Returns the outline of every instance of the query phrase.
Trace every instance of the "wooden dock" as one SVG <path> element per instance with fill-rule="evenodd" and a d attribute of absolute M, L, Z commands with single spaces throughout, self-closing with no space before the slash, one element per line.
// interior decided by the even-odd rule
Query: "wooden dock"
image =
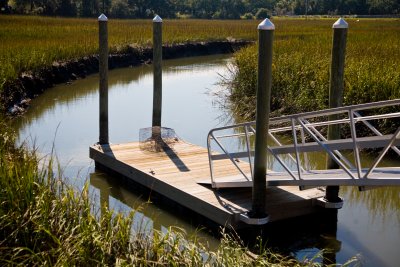
<path fill-rule="evenodd" d="M 251 209 L 251 188 L 235 188 L 214 190 L 209 186 L 198 183 L 210 178 L 209 163 L 207 149 L 179 140 L 170 147 L 160 152 L 153 152 L 141 150 L 139 142 L 110 145 L 94 145 L 90 147 L 90 156 L 95 162 L 132 180 L 205 217 L 221 225 L 231 226 L 238 229 L 246 225 L 240 219 L 240 214 L 244 214 Z M 266 189 L 266 209 L 271 221 L 276 221 L 309 214 L 316 211 L 315 199 L 323 196 L 325 192 L 321 189 L 312 189 L 300 191 L 297 186 L 286 186 L 284 187 L 271 187 Z M 237 175 L 237 171 L 233 165 L 222 160 L 214 165 L 216 177 Z M 249 165 L 242 162 L 238 164 Z"/>

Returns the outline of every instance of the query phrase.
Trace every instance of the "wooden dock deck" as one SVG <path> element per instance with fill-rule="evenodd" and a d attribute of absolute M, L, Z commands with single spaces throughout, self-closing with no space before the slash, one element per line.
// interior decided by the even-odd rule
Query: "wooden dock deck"
<path fill-rule="evenodd" d="M 209 163 L 207 149 L 202 147 L 179 140 L 169 147 L 160 152 L 153 152 L 142 150 L 139 142 L 110 145 L 94 145 L 90 147 L 90 156 L 95 162 L 130 179 L 207 218 L 221 225 L 230 226 L 238 229 L 246 225 L 240 219 L 240 214 L 245 213 L 251 209 L 251 188 L 233 188 L 216 190 L 206 185 L 202 185 L 198 182 L 210 179 Z M 317 208 L 314 200 L 324 195 L 324 190 L 317 188 L 301 191 L 295 186 L 283 186 L 266 188 L 266 210 L 270 217 L 270 221 L 277 221 L 313 213 Z M 221 160 L 214 163 L 215 177 L 233 176 L 237 174 L 236 168 L 226 160 Z M 249 166 L 243 162 L 238 162 L 244 166 Z"/>

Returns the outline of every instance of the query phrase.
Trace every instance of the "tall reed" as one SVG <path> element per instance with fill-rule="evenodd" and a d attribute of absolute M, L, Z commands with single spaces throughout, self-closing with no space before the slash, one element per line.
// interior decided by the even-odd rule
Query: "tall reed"
<path fill-rule="evenodd" d="M 298 112 L 322 109 L 327 107 L 328 100 L 329 72 L 332 31 L 331 27 L 333 20 L 323 19 L 312 19 L 308 20 L 300 19 L 287 20 L 275 19 L 276 31 L 274 46 L 273 63 L 272 107 L 276 112 L 289 114 Z M 349 27 L 345 68 L 344 104 L 346 105 L 400 98 L 400 41 L 400 21 L 395 19 L 390 20 L 348 19 Z M 230 102 L 231 108 L 239 113 L 242 118 L 246 120 L 254 118 L 257 75 L 257 47 L 256 45 L 242 49 L 236 53 L 231 71 L 231 77 L 226 77 L 230 95 Z"/>
<path fill-rule="evenodd" d="M 55 61 L 68 60 L 82 57 L 98 53 L 98 31 L 97 18 L 87 19 L 42 17 L 34 16 L 0 16 L 0 36 L 1 40 L 0 47 L 0 91 L 5 81 L 14 79 L 21 73 L 28 70 L 35 70 L 41 67 L 50 66 Z M 222 21 L 200 20 L 164 20 L 163 39 L 165 44 L 170 44 L 186 42 L 218 40 L 224 40 L 228 38 L 251 39 L 256 35 L 256 21 Z M 111 53 L 122 53 L 127 50 L 129 46 L 140 47 L 151 45 L 152 35 L 152 20 L 121 20 L 109 18 L 109 44 Z"/>

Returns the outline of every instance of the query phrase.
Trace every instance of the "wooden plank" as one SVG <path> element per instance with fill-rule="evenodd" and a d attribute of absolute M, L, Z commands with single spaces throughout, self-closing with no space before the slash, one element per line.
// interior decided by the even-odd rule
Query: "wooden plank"
<path fill-rule="evenodd" d="M 210 174 L 207 149 L 181 141 L 174 144 L 173 151 L 154 153 L 142 151 L 138 142 L 104 146 L 95 145 L 90 148 L 90 157 L 97 162 L 174 201 L 180 205 L 184 206 L 196 212 L 221 225 L 229 224 L 237 228 L 244 225 L 238 219 L 240 214 L 248 211 L 251 207 L 251 190 L 228 190 L 216 191 L 208 186 L 198 185 L 197 180 L 210 180 Z M 287 187 L 287 189 L 276 189 L 268 188 L 266 206 L 273 222 L 277 218 L 290 218 L 294 214 L 304 215 L 312 212 L 310 207 L 312 199 L 295 187 Z M 214 163 L 215 177 L 222 176 L 236 175 L 240 173 L 229 160 L 222 160 Z M 289 211 L 284 214 L 277 210 L 276 204 L 282 209 L 291 206 L 290 202 L 297 201 L 308 202 L 302 205 L 307 208 L 292 213 Z M 240 160 L 238 164 L 248 172 L 249 164 Z M 324 193 L 316 190 L 312 196 L 321 197 Z M 181 171 L 186 167 L 186 171 Z"/>
<path fill-rule="evenodd" d="M 217 206 L 212 205 L 200 199 L 195 198 L 176 187 L 170 186 L 163 181 L 143 172 L 139 170 L 135 169 L 104 154 L 95 149 L 91 149 L 90 154 L 91 158 L 109 168 L 157 192 L 175 201 L 188 208 L 198 212 L 204 216 L 222 225 L 227 222 L 234 224 L 233 218 L 232 214 L 229 211 Z"/>

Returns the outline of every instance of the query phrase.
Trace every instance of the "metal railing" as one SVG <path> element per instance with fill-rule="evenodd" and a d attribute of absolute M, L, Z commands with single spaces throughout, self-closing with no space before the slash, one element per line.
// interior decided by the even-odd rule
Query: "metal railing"
<path fill-rule="evenodd" d="M 393 170 L 391 177 L 381 177 L 375 180 L 370 177 L 390 149 L 400 156 L 400 150 L 396 146 L 400 146 L 400 126 L 391 133 L 381 133 L 376 126 L 376 121 L 392 121 L 395 125 L 399 125 L 400 113 L 400 99 L 348 106 L 273 118 L 270 119 L 268 138 L 269 143 L 275 143 L 266 148 L 268 152 L 284 170 L 284 172 L 267 172 L 267 185 L 350 185 L 400 185 L 400 168 Z M 253 166 L 253 160 L 254 152 L 250 140 L 255 133 L 255 121 L 211 129 L 207 138 L 207 144 L 212 187 L 232 187 L 244 185 L 252 186 Z M 339 176 L 330 174 L 324 176 L 322 173 L 316 173 L 302 165 L 300 153 L 305 153 L 304 158 L 307 163 L 307 152 L 315 152 L 323 151 L 336 162 L 342 171 Z M 235 167 L 243 180 L 238 183 L 230 182 L 219 183 L 215 177 L 214 166 L 215 161 L 228 159 Z M 360 150 L 368 148 L 383 148 L 370 167 L 362 169 Z M 337 140 L 327 140 L 324 133 L 328 125 L 341 125 L 341 129 L 349 132 L 351 137 Z M 245 149 L 244 151 L 231 151 L 224 145 L 222 141 L 229 138 L 240 139 Z M 354 159 L 350 160 L 340 150 L 352 150 Z M 279 136 L 291 137 L 290 143 L 281 142 Z M 245 168 L 239 158 L 245 158 L 248 164 Z M 221 153 L 213 152 L 212 147 L 214 143 Z M 288 167 L 288 161 L 294 163 L 295 169 Z M 228 130 L 232 133 L 220 134 Z M 287 155 L 286 159 L 282 158 L 283 153 Z M 362 138 L 356 135 L 362 133 Z"/>

